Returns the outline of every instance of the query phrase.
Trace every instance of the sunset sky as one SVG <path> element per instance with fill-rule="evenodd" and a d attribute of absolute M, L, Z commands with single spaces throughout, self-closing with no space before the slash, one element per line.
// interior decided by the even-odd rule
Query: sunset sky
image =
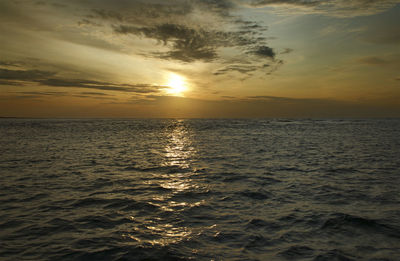
<path fill-rule="evenodd" d="M 400 0 L 159 0 L 0 0 L 0 116 L 7 117 L 234 117 L 400 117 Z"/>

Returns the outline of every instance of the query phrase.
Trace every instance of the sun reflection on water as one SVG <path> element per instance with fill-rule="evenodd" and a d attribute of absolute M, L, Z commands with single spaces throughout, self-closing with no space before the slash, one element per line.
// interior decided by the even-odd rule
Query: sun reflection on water
<path fill-rule="evenodd" d="M 177 120 L 167 127 L 164 133 L 165 140 L 165 145 L 163 149 L 163 160 L 161 164 L 163 171 L 162 173 L 151 173 L 155 177 L 147 181 L 153 185 L 166 189 L 159 193 L 155 193 L 147 203 L 157 207 L 164 213 L 171 213 L 163 217 L 148 217 L 144 220 L 140 221 L 139 233 L 129 233 L 122 235 L 126 238 L 141 244 L 159 245 L 163 246 L 179 242 L 183 240 L 189 240 L 193 235 L 198 233 L 197 229 L 184 226 L 180 223 L 181 217 L 181 212 L 194 207 L 198 207 L 205 203 L 204 200 L 188 200 L 184 193 L 196 193 L 200 188 L 193 178 L 195 174 L 191 164 L 196 153 L 193 144 L 190 130 L 184 120 Z"/>
<path fill-rule="evenodd" d="M 169 133 L 167 133 L 168 141 L 167 145 L 165 147 L 165 160 L 164 165 L 169 166 L 176 166 L 183 169 L 189 168 L 189 164 L 192 157 L 195 152 L 193 146 L 192 148 L 192 143 L 190 135 L 188 128 L 184 124 L 184 120 L 178 120 L 173 130 Z"/>

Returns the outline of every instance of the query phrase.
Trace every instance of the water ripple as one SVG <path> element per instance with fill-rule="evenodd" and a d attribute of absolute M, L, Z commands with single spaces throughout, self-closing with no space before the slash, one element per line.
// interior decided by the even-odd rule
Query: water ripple
<path fill-rule="evenodd" d="M 266 260 L 400 260 L 400 194 L 398 189 L 400 160 L 400 120 L 210 120 L 60 120 L 9 119 L 0 121 L 0 260 Z"/>

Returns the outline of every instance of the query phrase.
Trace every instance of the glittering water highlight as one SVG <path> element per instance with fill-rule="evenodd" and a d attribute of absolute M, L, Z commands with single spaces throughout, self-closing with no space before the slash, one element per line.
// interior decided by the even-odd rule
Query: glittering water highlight
<path fill-rule="evenodd" d="M 400 120 L 394 120 L 165 120 L 83 120 L 3 119 L 0 123 L 0 259 L 6 260 L 277 260 L 400 260 L 400 198 L 398 186 L 400 182 Z"/>

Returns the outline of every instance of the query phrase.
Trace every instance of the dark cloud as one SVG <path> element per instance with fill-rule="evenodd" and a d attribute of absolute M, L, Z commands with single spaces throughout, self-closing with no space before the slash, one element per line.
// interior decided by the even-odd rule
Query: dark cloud
<path fill-rule="evenodd" d="M 105 50 L 127 54 L 135 54 L 158 59 L 189 63 L 199 61 L 208 63 L 223 64 L 234 56 L 241 57 L 241 65 L 250 64 L 258 67 L 262 72 L 264 62 L 260 62 L 259 58 L 275 58 L 275 54 L 267 41 L 266 33 L 267 27 L 259 22 L 243 19 L 236 11 L 243 6 L 240 1 L 232 0 L 172 0 L 168 1 L 156 0 L 129 0 L 117 0 L 113 1 L 103 0 L 90 0 L 84 1 L 74 0 L 68 1 L 68 5 L 61 8 L 54 8 L 53 4 L 58 1 L 41 1 L 39 6 L 26 0 L 23 9 L 14 4 L 8 3 L 4 4 L 10 9 L 0 13 L 7 13 L 7 20 L 11 20 L 21 28 L 28 24 L 40 31 L 48 32 L 52 39 L 60 40 L 80 45 L 93 47 Z M 75 27 L 61 23 L 62 30 L 55 30 L 54 26 L 40 16 L 42 13 L 46 18 L 49 13 L 61 17 L 71 13 L 75 23 Z M 155 39 L 154 46 L 147 45 L 142 49 L 134 44 L 137 38 Z M 127 40 L 123 35 L 133 38 Z M 164 45 L 160 49 L 157 45 Z M 244 70 L 235 70 L 242 73 Z"/>
<path fill-rule="evenodd" d="M 0 86 L 2 85 L 6 85 L 19 86 L 22 84 L 19 82 L 7 80 L 4 80 L 0 79 Z"/>
<path fill-rule="evenodd" d="M 168 1 L 156 1 L 152 0 L 144 1 L 133 0 L 129 1 L 103 1 L 89 1 L 85 3 L 78 3 L 80 7 L 86 6 L 91 9 L 90 13 L 85 16 L 88 19 L 93 19 L 114 22 L 124 22 L 137 25 L 150 25 L 168 20 L 174 20 L 178 17 L 185 17 L 193 11 L 194 5 L 191 1 L 174 0 Z M 168 17 L 171 19 L 166 19 Z"/>
<path fill-rule="evenodd" d="M 81 79 L 77 79 L 53 78 L 57 74 L 54 72 L 43 71 L 37 70 L 18 70 L 0 69 L 0 83 L 7 85 L 21 85 L 21 82 L 34 83 L 45 86 L 56 87 L 84 88 L 89 89 L 102 90 L 126 92 L 137 93 L 151 93 L 158 92 L 162 89 L 166 88 L 166 86 L 162 86 L 150 84 L 123 84 L 100 81 L 89 80 Z"/>
<path fill-rule="evenodd" d="M 274 59 L 276 55 L 272 48 L 264 45 L 259 46 L 259 44 L 265 44 L 265 38 L 260 36 L 258 31 L 259 26 L 249 25 L 253 29 L 236 31 L 228 31 L 208 30 L 196 27 L 189 27 L 185 25 L 167 23 L 149 27 L 140 27 L 124 25 L 114 26 L 114 31 L 119 34 L 129 34 L 154 39 L 166 46 L 170 46 L 171 50 L 166 52 L 153 52 L 148 56 L 166 59 L 172 59 L 186 62 L 190 62 L 198 60 L 206 62 L 210 62 L 220 58 L 218 52 L 220 48 L 232 47 L 237 49 L 243 53 L 255 55 L 262 58 L 269 58 Z M 221 70 L 216 74 L 231 71 L 247 72 L 247 69 L 227 69 Z M 256 62 L 250 57 L 242 57 L 242 63 L 245 64 Z M 252 71 L 257 70 L 252 67 Z M 234 68 L 238 67 L 230 66 Z"/>
<path fill-rule="evenodd" d="M 117 98 L 113 97 L 99 95 L 85 94 L 72 94 L 69 96 L 80 98 L 87 98 L 99 100 L 105 100 L 114 101 L 118 100 Z"/>
<path fill-rule="evenodd" d="M 268 26 L 264 26 L 257 23 L 253 21 L 248 21 L 240 19 L 238 20 L 236 20 L 235 23 L 240 24 L 241 24 L 240 29 L 247 31 L 255 31 L 253 30 L 262 31 L 266 31 L 268 30 Z"/>
<path fill-rule="evenodd" d="M 304 6 L 315 6 L 321 3 L 321 1 L 320 0 L 316 1 L 318 0 L 253 0 L 255 1 L 251 1 L 251 5 L 254 6 L 258 7 L 263 6 L 281 4 L 287 5 Z"/>
<path fill-rule="evenodd" d="M 37 70 L 17 70 L 1 69 L 0 67 L 0 84 L 5 85 L 14 85 L 16 86 L 21 85 L 21 82 L 37 82 L 52 76 L 56 73 L 52 72 Z"/>
<path fill-rule="evenodd" d="M 271 57 L 264 54 L 260 57 L 264 58 L 267 57 L 270 61 L 270 63 L 261 63 L 237 64 L 233 64 L 227 65 L 215 71 L 213 74 L 217 76 L 219 75 L 223 75 L 232 72 L 238 72 L 245 75 L 250 76 L 257 72 L 260 72 L 265 75 L 269 75 L 276 71 L 283 63 L 283 61 L 274 59 Z M 243 80 L 249 78 L 247 77 L 243 78 L 241 79 Z"/>
<path fill-rule="evenodd" d="M 117 99 L 113 97 L 109 97 L 110 95 L 109 94 L 94 92 L 86 92 L 76 93 L 62 92 L 40 91 L 30 91 L 28 92 L 8 92 L 9 95 L 8 98 L 13 99 L 36 99 L 46 97 L 66 97 L 66 96 L 70 97 L 87 98 L 103 100 L 117 100 Z"/>
<path fill-rule="evenodd" d="M 21 95 L 15 94 L 7 95 L 0 95 L 0 100 L 8 101 L 13 100 L 24 100 L 28 99 L 29 100 L 34 100 L 43 97 L 42 95 L 33 95 L 23 94 Z"/>
<path fill-rule="evenodd" d="M 293 52 L 294 50 L 290 48 L 286 48 L 279 54 L 287 54 Z"/>
<path fill-rule="evenodd" d="M 158 92 L 161 88 L 165 88 L 165 86 L 160 86 L 148 84 L 119 84 L 106 82 L 89 80 L 79 79 L 68 79 L 52 78 L 47 79 L 38 81 L 40 84 L 48 86 L 57 87 L 64 87 L 81 88 L 101 90 L 118 91 L 124 92 L 145 93 L 149 93 Z"/>
<path fill-rule="evenodd" d="M 221 75 L 225 74 L 229 72 L 235 71 L 240 73 L 250 75 L 260 68 L 258 66 L 250 65 L 229 65 L 219 69 L 212 74 L 217 75 Z"/>
<path fill-rule="evenodd" d="M 180 60 L 181 61 L 188 62 L 196 60 L 210 61 L 216 58 L 216 54 L 215 47 L 216 43 L 211 41 L 214 39 L 212 33 L 199 29 L 190 28 L 186 26 L 175 24 L 163 24 L 153 27 L 140 27 L 142 28 L 121 25 L 117 27 L 114 27 L 115 32 L 122 34 L 132 34 L 146 37 L 158 40 L 166 45 L 172 42 L 172 50 L 168 52 L 164 53 L 155 52 L 154 54 L 160 58 Z"/>
<path fill-rule="evenodd" d="M 276 55 L 273 49 L 267 46 L 259 46 L 251 53 L 253 53 L 258 56 L 265 58 L 269 58 L 274 59 Z"/>
<path fill-rule="evenodd" d="M 137 0 L 123 1 L 125 0 L 105 1 L 100 0 L 90 1 L 90 0 L 85 3 L 79 2 L 79 5 L 84 6 L 92 7 L 91 12 L 87 17 L 91 18 L 115 21 L 122 21 L 145 25 L 174 20 L 178 17 L 187 17 L 197 10 L 203 13 L 213 13 L 225 19 L 231 17 L 230 12 L 238 6 L 231 0 L 171 0 L 167 1 L 149 0 L 145 1 Z"/>
<path fill-rule="evenodd" d="M 48 0 L 46 1 L 36 1 L 35 0 L 34 5 L 41 6 L 45 6 L 50 5 L 55 7 L 62 8 L 66 7 L 68 5 L 61 3 L 57 2 L 53 2 Z"/>
<path fill-rule="evenodd" d="M 37 70 L 18 70 L 0 69 L 0 79 L 2 80 L 6 80 L 13 81 L 11 80 L 24 81 L 34 81 L 43 79 L 54 75 L 55 73 L 53 72 Z"/>
<path fill-rule="evenodd" d="M 216 53 L 213 49 L 209 48 L 198 48 L 194 49 L 191 47 L 194 47 L 190 45 L 183 48 L 177 49 L 172 51 L 161 53 L 163 52 L 153 52 L 151 56 L 163 59 L 170 59 L 177 60 L 185 62 L 191 62 L 197 60 L 206 61 L 204 62 L 209 62 L 215 59 L 217 55 L 216 54 Z"/>
<path fill-rule="evenodd" d="M 244 65 L 250 62 L 258 63 L 258 60 L 252 61 L 257 56 L 274 57 L 276 53 L 270 54 L 257 49 L 258 45 L 268 47 L 264 33 L 268 28 L 254 21 L 244 20 L 232 12 L 240 7 L 237 1 L 229 0 L 183 0 L 161 1 L 156 0 L 142 1 L 132 0 L 134 1 L 116 1 L 111 4 L 106 1 L 99 1 L 96 8 L 92 8 L 90 14 L 80 21 L 80 25 L 98 24 L 103 22 L 109 25 L 117 35 L 127 35 L 152 39 L 163 45 L 166 51 L 146 51 L 136 50 L 136 53 L 147 57 L 184 62 L 188 63 L 198 61 L 220 63 L 225 58 L 220 55 L 223 48 L 234 48 L 242 54 L 248 54 L 243 60 Z M 208 21 L 197 13 L 204 14 L 204 17 L 209 17 Z M 89 1 L 89 6 L 93 6 L 93 2 Z M 251 50 L 256 50 L 250 55 Z"/>
<path fill-rule="evenodd" d="M 108 19 L 115 20 L 121 22 L 124 20 L 124 19 L 121 13 L 110 10 L 98 9 L 93 9 L 93 13 L 95 17 L 96 16 L 102 19 Z"/>
<path fill-rule="evenodd" d="M 80 94 L 85 95 L 89 95 L 104 96 L 110 96 L 110 94 L 97 92 L 82 92 Z"/>
<path fill-rule="evenodd" d="M 21 61 L 0 61 L 0 66 L 3 67 L 23 67 L 21 66 L 25 65 L 25 63 Z"/>
<path fill-rule="evenodd" d="M 60 92 L 42 91 L 31 91 L 29 92 L 13 92 L 13 94 L 16 94 L 20 96 L 24 95 L 27 96 L 32 96 L 36 97 L 45 96 L 54 96 L 58 97 L 67 96 L 70 94 L 66 92 Z"/>
<path fill-rule="evenodd" d="M 322 102 L 331 101 L 326 99 L 322 99 L 302 98 L 292 98 L 288 97 L 270 96 L 261 95 L 259 96 L 248 96 L 243 100 L 256 100 L 270 102 L 300 102 L 298 101 L 305 102 Z"/>
<path fill-rule="evenodd" d="M 81 26 L 89 25 L 94 26 L 101 26 L 101 24 L 100 23 L 96 23 L 92 21 L 85 18 L 83 19 L 79 21 L 78 20 L 78 25 Z"/>
<path fill-rule="evenodd" d="M 198 6 L 204 10 L 214 12 L 226 17 L 226 16 L 230 16 L 230 11 L 231 11 L 237 7 L 236 3 L 234 1 L 230 0 L 198 0 L 196 1 L 192 1 L 193 4 Z"/>

